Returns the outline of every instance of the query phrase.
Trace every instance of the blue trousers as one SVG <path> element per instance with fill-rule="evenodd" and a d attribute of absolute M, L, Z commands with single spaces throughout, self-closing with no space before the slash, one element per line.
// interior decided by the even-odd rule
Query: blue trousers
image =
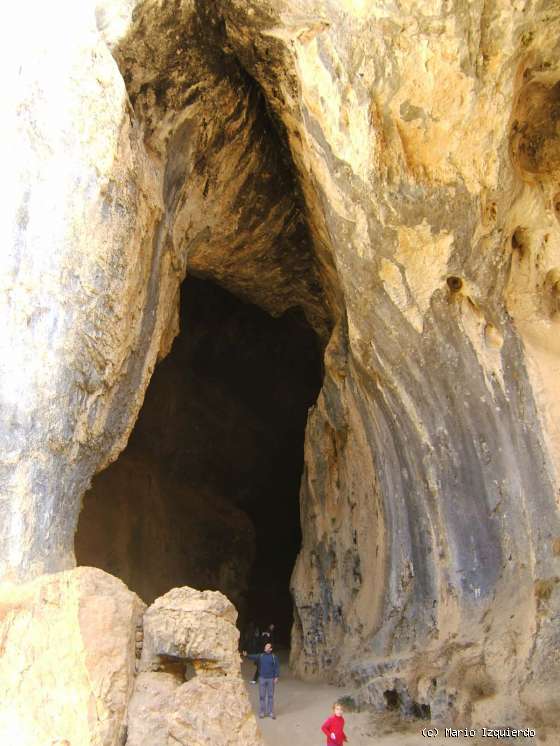
<path fill-rule="evenodd" d="M 275 686 L 274 679 L 259 677 L 259 685 L 260 715 L 272 715 L 274 712 L 274 692 Z"/>

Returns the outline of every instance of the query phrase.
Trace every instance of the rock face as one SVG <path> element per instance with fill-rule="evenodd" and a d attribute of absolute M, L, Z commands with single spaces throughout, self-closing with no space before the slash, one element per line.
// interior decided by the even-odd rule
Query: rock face
<path fill-rule="evenodd" d="M 128 714 L 128 733 L 126 746 L 142 746 L 147 743 L 153 746 L 168 746 L 168 722 L 170 713 L 174 711 L 175 696 L 180 685 L 180 678 L 174 673 L 156 672 L 143 672 L 138 675 L 135 682 L 134 693 L 129 705 Z"/>
<path fill-rule="evenodd" d="M 135 634 L 145 604 L 120 581 L 98 569 L 79 568 L 74 570 L 43 577 L 24 585 L 3 584 L 0 589 L 0 640 L 2 651 L 0 659 L 0 742 L 22 746 L 44 746 L 53 743 L 69 743 L 73 746 L 121 746 L 125 734 L 127 707 L 132 691 L 135 667 Z"/>
<path fill-rule="evenodd" d="M 167 746 L 171 743 L 187 746 L 239 745 L 261 746 L 261 740 L 240 673 L 236 609 L 220 592 L 201 592 L 188 588 L 174 589 L 151 605 L 144 615 L 145 604 L 119 580 L 96 568 L 82 568 L 42 577 L 21 585 L 5 583 L 0 587 L 0 739 L 2 743 L 35 746 L 69 743 L 73 746 L 122 746 L 126 739 L 127 746 Z M 195 677 L 185 682 L 188 664 L 194 668 Z"/>
<path fill-rule="evenodd" d="M 127 746 L 167 746 L 172 743 L 187 746 L 213 746 L 218 743 L 227 746 L 260 746 L 262 742 L 241 676 L 238 648 L 239 633 L 235 625 L 237 611 L 222 593 L 211 591 L 200 592 L 186 587 L 174 589 L 155 601 L 144 616 L 144 640 L 138 676 L 129 709 Z M 195 676 L 184 682 L 188 664 L 194 668 Z"/>
<path fill-rule="evenodd" d="M 160 658 L 176 658 L 187 661 L 192 661 L 196 669 L 213 670 L 222 675 L 240 672 L 238 646 L 239 633 L 235 625 L 237 613 L 234 607 L 222 593 L 215 591 L 199 591 L 189 588 L 181 588 L 172 590 L 156 601 L 145 613 L 143 622 L 144 638 L 141 662 L 141 669 L 148 669 L 158 662 Z"/>
<path fill-rule="evenodd" d="M 551 725 L 558 707 L 559 565 L 558 468 L 560 464 L 558 306 L 560 256 L 558 91 L 560 22 L 554 2 L 411 0 L 371 3 L 354 0 L 218 0 L 208 2 L 68 2 L 64 30 L 44 8 L 35 19 L 40 39 L 28 32 L 25 3 L 21 5 L 21 45 L 10 91 L 16 112 L 10 148 L 23 156 L 14 162 L 8 208 L 10 248 L 0 263 L 3 315 L 0 391 L 2 411 L 0 485 L 7 505 L 0 531 L 1 575 L 23 579 L 69 566 L 81 497 L 93 474 L 116 457 L 128 438 L 156 360 L 167 352 L 177 328 L 177 289 L 188 267 L 275 314 L 299 305 L 325 344 L 323 390 L 308 423 L 301 502 L 303 545 L 292 580 L 297 611 L 291 662 L 300 673 L 355 681 L 364 701 L 463 717 L 466 724 L 496 720 Z M 55 71 L 48 51 L 61 51 Z"/>

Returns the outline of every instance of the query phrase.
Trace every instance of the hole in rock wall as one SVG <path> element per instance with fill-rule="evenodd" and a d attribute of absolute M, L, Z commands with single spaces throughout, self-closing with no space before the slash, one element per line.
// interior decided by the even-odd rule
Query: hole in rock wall
<path fill-rule="evenodd" d="M 383 694 L 385 701 L 387 710 L 398 710 L 400 706 L 401 701 L 400 696 L 396 690 L 386 690 Z"/>
<path fill-rule="evenodd" d="M 431 710 L 430 705 L 426 704 L 421 704 L 414 702 L 412 706 L 412 713 L 417 719 L 431 720 Z"/>
<path fill-rule="evenodd" d="M 315 335 L 295 308 L 277 320 L 208 281 L 188 277 L 182 286 L 181 331 L 168 357 L 157 366 L 129 444 L 117 461 L 96 477 L 84 500 L 75 543 L 78 564 L 97 566 L 121 578 L 148 603 L 176 585 L 223 591 L 238 606 L 242 628 L 250 619 L 260 625 L 276 623 L 280 641 L 288 642 L 292 618 L 289 580 L 301 539 L 299 520 L 299 486 L 303 465 L 303 443 L 307 413 L 317 396 L 321 381 L 320 349 Z"/>

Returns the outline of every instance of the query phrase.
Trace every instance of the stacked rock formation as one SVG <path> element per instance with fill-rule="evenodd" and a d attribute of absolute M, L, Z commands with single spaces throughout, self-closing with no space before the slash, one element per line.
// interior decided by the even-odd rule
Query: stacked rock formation
<path fill-rule="evenodd" d="M 148 608 L 120 581 L 96 568 L 81 568 L 40 578 L 16 587 L 3 586 L 0 601 L 0 636 L 3 652 L 0 664 L 0 742 L 29 746 L 68 744 L 77 746 L 167 746 L 171 743 L 187 746 L 230 745 L 261 746 L 261 740 L 241 678 L 235 608 L 220 592 L 201 592 L 188 588 L 174 589 Z M 194 667 L 194 676 L 184 683 L 188 663 Z"/>
<path fill-rule="evenodd" d="M 214 744 L 258 746 L 261 742 L 240 674 L 240 659 L 238 651 L 239 633 L 235 626 L 237 615 L 234 607 L 221 593 L 209 591 L 199 592 L 189 588 L 172 589 L 150 606 L 144 616 L 144 639 L 139 671 L 129 709 L 128 746 L 142 746 L 149 743 L 153 746 L 167 746 L 170 742 L 189 746 L 210 746 Z M 195 674 L 185 682 L 185 671 L 189 663 Z"/>

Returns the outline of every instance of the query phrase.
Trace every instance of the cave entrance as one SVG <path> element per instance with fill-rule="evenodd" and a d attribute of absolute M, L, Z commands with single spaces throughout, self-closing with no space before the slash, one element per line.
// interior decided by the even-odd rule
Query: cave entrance
<path fill-rule="evenodd" d="M 276 623 L 280 642 L 288 643 L 292 617 L 289 580 L 301 540 L 299 512 L 299 487 L 303 466 L 303 442 L 308 409 L 315 401 L 321 384 L 321 356 L 316 336 L 296 309 L 275 320 L 259 308 L 243 302 L 211 282 L 189 277 L 182 285 L 181 330 L 168 357 L 157 366 L 129 444 L 117 461 L 96 477 L 84 500 L 75 543 L 78 564 L 97 566 L 121 578 L 148 603 L 176 585 L 222 590 L 239 607 L 241 628 L 251 621 L 261 625 Z"/>

